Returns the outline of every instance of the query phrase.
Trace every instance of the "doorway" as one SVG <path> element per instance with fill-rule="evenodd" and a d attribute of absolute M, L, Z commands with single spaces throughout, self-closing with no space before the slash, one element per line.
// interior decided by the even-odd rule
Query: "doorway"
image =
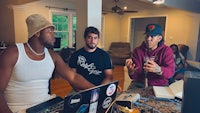
<path fill-rule="evenodd" d="M 199 26 L 199 33 L 198 37 L 197 48 L 196 57 L 196 61 L 200 62 L 200 24 Z"/>
<path fill-rule="evenodd" d="M 158 24 L 162 27 L 163 31 L 163 37 L 165 34 L 165 30 L 166 20 L 166 16 L 163 16 L 159 17 L 152 17 L 136 18 L 131 18 L 131 25 L 130 23 L 131 27 L 130 25 L 131 31 L 130 35 L 131 39 L 130 37 L 131 46 L 131 50 L 132 50 L 137 47 L 140 46 L 144 39 L 144 34 L 146 25 L 149 24 L 153 23 Z"/>

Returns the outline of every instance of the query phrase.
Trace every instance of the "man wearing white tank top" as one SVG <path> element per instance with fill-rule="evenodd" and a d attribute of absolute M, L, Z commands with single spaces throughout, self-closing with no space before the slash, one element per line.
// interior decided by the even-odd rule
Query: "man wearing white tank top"
<path fill-rule="evenodd" d="M 81 76 L 70 69 L 65 63 L 62 59 L 58 53 L 46 48 L 53 47 L 55 39 L 54 34 L 54 26 L 42 16 L 38 14 L 31 14 L 26 20 L 28 31 L 28 38 L 29 38 L 27 43 L 19 43 L 15 45 L 11 46 L 4 50 L 0 57 L 0 113 L 16 113 L 24 110 L 32 106 L 40 103 L 44 101 L 48 100 L 53 96 L 48 94 L 49 79 L 51 78 L 54 71 L 58 73 L 56 76 L 59 76 L 67 80 L 71 85 L 76 87 L 80 90 L 90 88 L 95 86 L 90 83 Z"/>

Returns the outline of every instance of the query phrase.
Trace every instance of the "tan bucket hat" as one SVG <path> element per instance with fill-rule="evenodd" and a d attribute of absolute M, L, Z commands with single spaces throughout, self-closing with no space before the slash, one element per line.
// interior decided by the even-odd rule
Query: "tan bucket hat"
<path fill-rule="evenodd" d="M 35 34 L 40 31 L 46 28 L 51 26 L 54 27 L 56 27 L 52 24 L 45 18 L 41 15 L 39 14 L 33 14 L 31 15 L 28 17 L 27 16 L 26 22 L 28 30 L 28 38 L 30 38 Z"/>

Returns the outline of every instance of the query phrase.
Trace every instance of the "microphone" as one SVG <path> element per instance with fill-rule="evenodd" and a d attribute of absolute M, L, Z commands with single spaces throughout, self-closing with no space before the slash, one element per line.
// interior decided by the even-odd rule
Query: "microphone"
<path fill-rule="evenodd" d="M 148 77 L 147 76 L 148 72 L 144 70 L 144 88 L 147 88 L 148 86 Z M 144 64 L 147 63 L 148 63 L 149 59 L 149 57 L 147 56 L 145 57 L 144 58 Z"/>
<path fill-rule="evenodd" d="M 144 88 L 147 88 L 148 87 L 148 83 L 147 72 L 144 79 Z"/>

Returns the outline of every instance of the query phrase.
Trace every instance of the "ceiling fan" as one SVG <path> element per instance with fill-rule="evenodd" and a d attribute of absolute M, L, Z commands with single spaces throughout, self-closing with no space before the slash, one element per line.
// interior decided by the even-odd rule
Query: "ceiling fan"
<path fill-rule="evenodd" d="M 123 15 L 125 13 L 136 13 L 139 11 L 133 11 L 127 10 L 123 8 L 122 8 L 116 4 L 120 1 L 118 0 L 114 0 L 114 1 L 116 5 L 112 7 L 111 6 L 111 10 L 104 10 L 102 11 L 109 12 L 116 13 L 120 15 Z"/>

